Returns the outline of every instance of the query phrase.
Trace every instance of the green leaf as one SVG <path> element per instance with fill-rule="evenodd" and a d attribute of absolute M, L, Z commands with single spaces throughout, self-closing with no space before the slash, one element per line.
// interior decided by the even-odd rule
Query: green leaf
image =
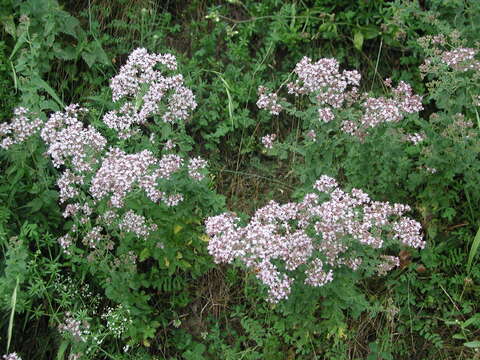
<path fill-rule="evenodd" d="M 16 38 L 16 29 L 15 24 L 13 20 L 13 16 L 9 15 L 11 16 L 8 16 L 2 17 L 1 22 L 3 23 L 5 32 L 12 36 L 14 38 Z"/>
<path fill-rule="evenodd" d="M 176 224 L 173 229 L 174 234 L 176 234 L 182 230 L 183 228 L 183 226 Z"/>
<path fill-rule="evenodd" d="M 54 47 L 55 56 L 59 59 L 68 61 L 77 59 L 77 50 L 72 46 L 68 45 L 63 48 L 61 48 L 58 44 L 54 44 L 53 49 Z"/>
<path fill-rule="evenodd" d="M 67 348 L 69 344 L 69 342 L 67 341 L 63 341 L 60 346 L 57 352 L 56 360 L 62 360 L 64 359 L 64 355 Z"/>
<path fill-rule="evenodd" d="M 63 17 L 63 25 L 60 30 L 63 33 L 70 35 L 75 38 L 77 39 L 77 34 L 76 30 L 77 28 L 80 24 L 78 20 L 74 17 L 69 15 L 67 15 Z"/>
<path fill-rule="evenodd" d="M 27 33 L 25 32 L 23 32 L 19 37 L 10 56 L 9 57 L 10 60 L 14 57 L 16 53 L 27 40 Z"/>
<path fill-rule="evenodd" d="M 97 39 L 96 41 L 92 43 L 93 50 L 95 51 L 97 60 L 101 63 L 105 65 L 111 65 L 111 62 L 108 56 L 102 47 L 99 41 Z"/>
<path fill-rule="evenodd" d="M 83 60 L 85 61 L 90 68 L 95 64 L 97 58 L 95 53 L 91 52 L 84 51 L 81 55 Z"/>
<path fill-rule="evenodd" d="M 357 50 L 361 51 L 363 45 L 364 39 L 362 32 L 358 31 L 357 30 L 354 34 L 353 42 L 354 46 Z"/>
<path fill-rule="evenodd" d="M 470 318 L 463 323 L 462 327 L 465 328 L 473 324 L 474 323 L 480 323 L 480 314 L 476 314 Z"/>
<path fill-rule="evenodd" d="M 40 89 L 45 91 L 58 103 L 61 108 L 65 107 L 64 103 L 63 102 L 58 96 L 53 88 L 51 88 L 49 84 L 39 77 L 35 77 L 31 79 L 31 83 Z"/>
<path fill-rule="evenodd" d="M 26 206 L 30 207 L 32 213 L 37 212 L 42 208 L 43 204 L 43 202 L 41 198 L 35 198 L 26 205 Z"/>
<path fill-rule="evenodd" d="M 150 251 L 148 248 L 144 248 L 139 255 L 139 258 L 140 262 L 144 261 L 145 260 L 151 256 Z"/>
<path fill-rule="evenodd" d="M 467 342 L 463 344 L 465 346 L 471 348 L 479 348 L 480 346 L 480 341 L 470 341 L 472 342 Z"/>
<path fill-rule="evenodd" d="M 366 40 L 369 40 L 374 38 L 378 36 L 380 33 L 377 27 L 375 26 L 369 26 L 365 27 L 362 27 L 362 31 L 361 29 L 362 34 Z"/>

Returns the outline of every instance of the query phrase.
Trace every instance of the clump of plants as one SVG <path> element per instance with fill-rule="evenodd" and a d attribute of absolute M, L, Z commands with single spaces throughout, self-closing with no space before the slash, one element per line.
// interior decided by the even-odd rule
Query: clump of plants
<path fill-rule="evenodd" d="M 80 269 L 83 277 L 88 276 L 98 291 L 115 306 L 123 308 L 122 313 L 130 319 L 114 334 L 118 338 L 132 338 L 138 341 L 153 337 L 163 318 L 153 295 L 156 291 L 179 292 L 185 285 L 186 276 L 172 284 L 170 278 L 183 271 L 193 277 L 198 276 L 208 269 L 208 261 L 197 261 L 202 242 L 198 225 L 203 216 L 220 205 L 222 200 L 210 190 L 206 176 L 207 162 L 200 157 L 188 158 L 189 139 L 184 130 L 184 123 L 196 105 L 193 93 L 184 85 L 182 76 L 174 73 L 177 67 L 176 58 L 169 54 L 150 54 L 144 49 L 137 49 L 129 57 L 126 63 L 111 81 L 113 109 L 105 113 L 96 127 L 88 117 L 89 109 L 75 104 L 50 114 L 45 122 L 24 108 L 17 108 L 12 122 L 2 124 L 0 131 L 3 149 L 15 150 L 39 135 L 45 146 L 44 156 L 49 157 L 58 174 L 56 185 L 67 232 L 57 240 L 63 254 L 57 260 L 69 262 L 69 267 Z M 112 317 L 112 309 L 105 313 L 105 317 L 93 318 L 96 313 L 102 313 L 101 303 L 96 306 L 79 309 L 69 309 L 59 327 L 59 332 L 71 340 L 73 358 L 95 355 L 99 350 L 99 346 L 113 329 L 102 320 Z M 187 304 L 188 300 L 183 293 L 180 303 Z"/>

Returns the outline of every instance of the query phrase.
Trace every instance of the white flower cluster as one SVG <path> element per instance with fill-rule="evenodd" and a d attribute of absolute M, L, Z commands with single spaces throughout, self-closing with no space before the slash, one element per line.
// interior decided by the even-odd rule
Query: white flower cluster
<path fill-rule="evenodd" d="M 126 309 L 121 304 L 114 308 L 108 307 L 105 313 L 101 315 L 101 318 L 106 321 L 107 328 L 116 338 L 120 339 L 124 335 L 128 328 L 133 322 L 130 316 L 130 310 Z"/>

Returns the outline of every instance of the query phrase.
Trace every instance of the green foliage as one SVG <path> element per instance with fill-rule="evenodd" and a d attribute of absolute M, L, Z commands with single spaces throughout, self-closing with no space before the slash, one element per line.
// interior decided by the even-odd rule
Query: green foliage
<path fill-rule="evenodd" d="M 205 156 L 215 170 L 201 186 L 178 176 L 174 184 L 190 200 L 175 210 L 149 203 L 143 195 L 136 193 L 127 200 L 129 208 L 152 218 L 160 228 L 145 242 L 127 234 L 115 234 L 118 247 L 90 262 L 86 246 L 79 244 L 71 257 L 64 253 L 56 240 L 74 225 L 61 216 L 57 187 L 58 169 L 53 168 L 37 136 L 0 154 L 0 342 L 3 351 L 16 351 L 25 359 L 67 359 L 81 353 L 81 359 L 422 359 L 474 359 L 480 345 L 478 305 L 480 274 L 478 259 L 480 205 L 479 112 L 476 100 L 480 94 L 477 71 L 456 71 L 443 64 L 438 53 L 460 47 L 478 48 L 480 2 L 459 0 L 333 1 L 314 0 L 282 1 L 108 1 L 7 0 L 0 3 L 0 122 L 11 119 L 13 107 L 26 106 L 43 120 L 67 103 L 86 102 L 92 112 L 84 122 L 101 130 L 112 144 L 131 153 L 147 148 L 159 156 L 163 150 L 143 136 L 120 142 L 100 121 L 105 112 L 114 108 L 109 99 L 108 81 L 134 48 L 143 47 L 155 52 L 172 52 L 178 56 L 181 70 L 199 105 L 190 122 L 176 132 L 160 123 L 148 127 L 160 143 L 173 137 L 183 155 Z M 315 289 L 297 285 L 288 301 L 273 306 L 263 301 L 265 290 L 259 286 L 253 274 L 214 265 L 206 249 L 207 238 L 201 229 L 205 217 L 225 210 L 222 198 L 214 193 L 215 187 L 229 194 L 247 198 L 241 209 L 230 207 L 232 211 L 251 213 L 256 206 L 293 187 L 293 197 L 298 197 L 322 174 L 332 175 L 348 188 L 360 188 L 378 200 L 410 204 L 414 216 L 422 222 L 428 246 L 421 252 L 400 251 L 401 266 L 384 278 L 362 279 L 358 274 L 344 273 L 334 285 Z M 358 68 L 364 80 L 361 90 L 384 95 L 383 77 L 407 81 L 423 98 L 425 110 L 398 123 L 375 128 L 362 142 L 340 131 L 337 123 L 319 124 L 316 110 L 307 99 L 295 99 L 296 110 L 273 118 L 256 107 L 258 85 L 276 89 L 291 80 L 291 70 L 302 57 L 335 57 L 344 69 Z M 60 330 L 68 314 L 90 328 L 83 341 Z M 271 151 L 263 149 L 259 138 L 275 131 L 279 141 Z M 417 146 L 405 141 L 404 135 L 423 132 L 427 139 Z M 446 43 L 436 46 L 424 38 L 443 33 Z M 316 128 L 317 141 L 305 139 L 303 133 Z M 431 61 L 429 71 L 419 71 L 426 58 Z M 339 115 L 345 118 L 358 116 L 354 109 Z M 135 256 L 136 264 L 123 260 Z"/>
<path fill-rule="evenodd" d="M 0 44 L 0 118 L 8 118 L 12 112 L 14 107 L 17 100 L 16 93 L 11 90 L 14 88 L 14 83 L 12 75 L 12 69 L 10 65 L 11 64 L 8 58 L 8 50 L 6 45 L 4 41 L 1 41 Z"/>
<path fill-rule="evenodd" d="M 4 31 L 10 36 L 8 40 L 12 45 L 12 50 L 8 58 L 15 83 L 15 88 L 20 90 L 22 104 L 34 111 L 49 110 L 58 110 L 64 106 L 64 100 L 71 101 L 76 97 L 71 94 L 72 82 L 77 76 L 76 64 L 83 60 L 90 68 L 96 64 L 110 65 L 110 61 L 99 42 L 95 39 L 91 40 L 87 34 L 80 25 L 79 21 L 61 8 L 56 0 L 39 1 L 31 1 L 13 1 L 12 6 L 14 13 L 19 16 L 7 15 L 1 19 L 4 26 Z M 55 61 L 65 62 L 59 73 L 55 67 Z"/>

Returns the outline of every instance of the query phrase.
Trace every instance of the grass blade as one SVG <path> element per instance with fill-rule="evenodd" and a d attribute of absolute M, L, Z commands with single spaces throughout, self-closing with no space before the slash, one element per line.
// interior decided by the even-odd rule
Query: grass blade
<path fill-rule="evenodd" d="M 480 226 L 473 241 L 469 254 L 467 264 L 467 273 L 470 273 L 471 268 L 473 260 L 477 252 L 480 245 Z"/>
<path fill-rule="evenodd" d="M 202 71 L 209 72 L 216 74 L 219 77 L 223 84 L 227 94 L 228 102 L 228 108 L 230 120 L 231 120 L 232 130 L 234 129 L 233 105 L 233 102 L 230 90 L 231 90 L 230 86 L 226 80 L 222 77 L 222 74 L 216 71 L 210 70 L 204 70 Z"/>
<path fill-rule="evenodd" d="M 228 102 L 228 107 L 229 115 L 232 125 L 232 131 L 234 127 L 233 110 L 233 103 L 230 91 L 230 87 L 227 81 L 218 73 L 217 74 L 218 76 L 223 83 L 227 94 Z"/>
<path fill-rule="evenodd" d="M 19 278 L 17 275 L 16 284 L 16 285 L 12 294 L 11 303 L 11 311 L 8 328 L 7 333 L 7 347 L 6 352 L 8 355 L 9 351 L 13 329 L 13 323 L 15 310 L 16 306 L 17 296 L 17 291 L 19 284 Z"/>

